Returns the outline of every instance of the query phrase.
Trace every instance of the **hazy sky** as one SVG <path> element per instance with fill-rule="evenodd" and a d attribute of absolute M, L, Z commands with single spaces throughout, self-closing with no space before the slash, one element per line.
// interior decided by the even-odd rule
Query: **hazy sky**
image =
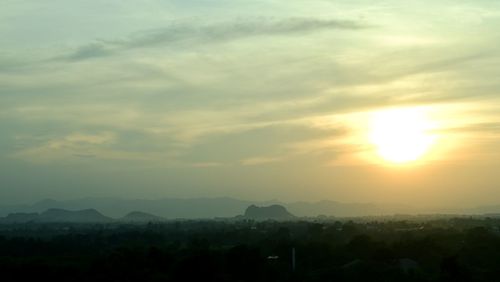
<path fill-rule="evenodd" d="M 469 206 L 500 203 L 500 0 L 413 1 L 299 0 L 240 1 L 164 0 L 2 0 L 0 12 L 0 204 L 26 202 L 46 198 L 64 199 L 91 196 L 118 196 L 135 198 L 229 196 L 246 199 L 317 200 L 327 199 L 345 202 L 397 202 L 425 206 Z M 388 108 L 420 109 L 433 125 L 431 134 L 437 136 L 436 142 L 418 162 L 405 165 L 390 165 L 377 157 L 367 135 L 373 114 Z"/>

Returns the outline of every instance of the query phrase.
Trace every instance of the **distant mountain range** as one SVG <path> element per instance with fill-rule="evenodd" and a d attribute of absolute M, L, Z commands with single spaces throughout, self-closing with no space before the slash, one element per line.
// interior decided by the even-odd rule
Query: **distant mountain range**
<path fill-rule="evenodd" d="M 138 211 L 134 211 L 129 213 L 123 217 L 114 219 L 106 216 L 94 209 L 76 210 L 68 210 L 52 208 L 40 213 L 12 213 L 4 217 L 0 217 L 0 224 L 14 224 L 37 223 L 125 223 L 145 223 L 166 221 L 167 219 L 148 213 Z M 259 207 L 252 205 L 245 210 L 244 215 L 240 215 L 235 217 L 229 217 L 225 219 L 232 220 L 250 219 L 257 220 L 292 220 L 297 218 L 287 211 L 285 207 L 278 205 L 274 205 L 263 207 Z"/>
<path fill-rule="evenodd" d="M 0 208 L 0 216 L 5 216 L 14 212 L 11 216 L 24 217 L 28 218 L 34 216 L 34 213 L 42 213 L 51 209 L 74 210 L 95 210 L 113 218 L 122 218 L 122 220 L 134 221 L 141 218 L 153 219 L 157 217 L 163 219 L 205 219 L 235 217 L 242 214 L 245 209 L 252 205 L 259 206 L 282 205 L 292 214 L 298 217 L 314 217 L 319 215 L 341 217 L 372 216 L 403 214 L 434 213 L 465 214 L 500 214 L 500 206 L 481 207 L 465 210 L 437 210 L 423 212 L 411 206 L 367 203 L 342 203 L 333 201 L 305 202 L 299 202 L 285 203 L 277 200 L 265 201 L 248 201 L 225 197 L 219 198 L 193 198 L 189 199 L 169 198 L 152 200 L 138 199 L 104 198 L 86 198 L 62 201 L 48 199 L 29 205 L 5 206 Z M 141 211 L 131 213 L 131 211 Z"/>
<path fill-rule="evenodd" d="M 245 208 L 254 203 L 230 198 L 208 198 L 178 199 L 172 198 L 153 200 L 109 198 L 83 198 L 64 201 L 58 201 L 51 199 L 42 200 L 31 205 L 0 207 L 0 215 L 4 216 L 10 213 L 16 212 L 39 213 L 52 208 L 56 208 L 70 210 L 80 210 L 92 208 L 114 218 L 120 218 L 132 211 L 139 211 L 171 219 L 178 218 L 202 218 L 229 217 L 241 214 Z"/>
<path fill-rule="evenodd" d="M 292 220 L 297 218 L 289 212 L 286 208 L 280 205 L 274 205 L 263 207 L 259 207 L 252 205 L 246 209 L 244 215 L 240 218 L 259 220 L 265 220 L 269 219 L 278 220 Z"/>
<path fill-rule="evenodd" d="M 40 213 L 46 210 L 54 208 L 72 210 L 94 209 L 114 218 L 120 218 L 132 211 L 139 211 L 169 219 L 184 218 L 204 218 L 233 217 L 241 214 L 248 207 L 252 205 L 260 206 L 279 205 L 285 206 L 292 214 L 301 217 L 312 217 L 320 215 L 344 217 L 351 216 L 380 215 L 388 215 L 398 213 L 416 213 L 415 209 L 407 206 L 387 205 L 380 205 L 368 203 L 342 203 L 331 201 L 285 203 L 277 200 L 265 201 L 248 201 L 225 197 L 218 198 L 193 198 L 189 199 L 169 198 L 153 200 L 109 198 L 89 198 L 61 201 L 50 199 L 43 200 L 30 205 L 6 206 L 0 208 L 0 216 L 5 216 L 10 213 Z"/>
<path fill-rule="evenodd" d="M 165 220 L 166 219 L 158 216 L 143 212 L 138 211 L 134 211 L 129 213 L 123 217 L 119 219 L 119 221 L 124 222 L 132 223 L 153 222 L 160 222 Z"/>
<path fill-rule="evenodd" d="M 93 209 L 89 209 L 74 211 L 65 210 L 61 209 L 56 209 L 52 208 L 54 209 L 49 209 L 41 213 L 13 213 L 4 218 L 0 218 L 0 223 L 67 223 L 104 223 L 111 222 L 114 220 L 105 216 L 97 211 Z"/>
<path fill-rule="evenodd" d="M 164 218 L 147 213 L 135 211 L 130 213 L 123 217 L 114 219 L 106 216 L 94 209 L 76 210 L 68 210 L 52 208 L 40 213 L 12 213 L 2 218 L 0 216 L 0 224 L 29 223 L 114 223 L 145 223 L 166 221 Z"/>

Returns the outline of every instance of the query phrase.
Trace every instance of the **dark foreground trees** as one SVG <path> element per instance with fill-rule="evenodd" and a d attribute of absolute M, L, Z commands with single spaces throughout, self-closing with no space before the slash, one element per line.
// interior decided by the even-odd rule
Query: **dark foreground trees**
<path fill-rule="evenodd" d="M 189 221 L 142 225 L 16 225 L 0 227 L 0 269 L 2 281 L 227 281 L 500 281 L 500 237 L 498 233 L 500 221 L 495 219 L 445 219 L 423 222 L 409 222 L 403 221 L 356 223 L 350 222 L 253 222 Z M 296 268 L 292 269 L 292 247 L 296 250 Z"/>

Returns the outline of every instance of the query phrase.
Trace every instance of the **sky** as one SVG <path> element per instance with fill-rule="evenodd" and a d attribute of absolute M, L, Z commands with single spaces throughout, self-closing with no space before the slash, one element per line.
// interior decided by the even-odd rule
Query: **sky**
<path fill-rule="evenodd" d="M 3 0 L 0 12 L 0 204 L 26 203 L 46 198 L 65 199 L 88 197 L 161 198 L 166 197 L 231 197 L 254 200 L 373 202 L 459 207 L 500 204 L 500 32 L 500 2 L 495 0 L 410 0 L 406 1 L 336 0 L 254 0 L 250 1 L 236 0 L 141 0 Z M 417 112 L 422 116 L 426 136 L 432 136 L 432 142 L 417 160 L 402 164 L 392 163 L 378 154 L 370 135 L 376 117 L 392 111 Z M 404 125 L 394 130 L 388 127 L 392 144 L 405 134 Z M 403 115 L 389 115 L 389 120 L 405 120 Z"/>

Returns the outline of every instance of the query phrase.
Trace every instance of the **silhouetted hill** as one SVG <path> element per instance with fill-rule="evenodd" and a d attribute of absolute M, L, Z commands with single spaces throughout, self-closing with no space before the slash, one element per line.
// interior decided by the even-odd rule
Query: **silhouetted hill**
<path fill-rule="evenodd" d="M 112 221 L 112 219 L 103 215 L 94 209 L 89 209 L 74 211 L 52 208 L 40 214 L 40 216 L 35 220 L 38 222 L 61 222 L 84 223 L 95 223 L 108 222 Z"/>
<path fill-rule="evenodd" d="M 153 200 L 139 199 L 104 198 L 88 198 L 60 201 L 49 199 L 44 200 L 31 205 L 0 207 L 0 216 L 4 216 L 10 213 L 40 213 L 48 209 L 55 208 L 67 210 L 73 210 L 94 209 L 114 218 L 120 218 L 131 211 L 139 211 L 159 216 L 168 219 L 188 218 L 207 219 L 237 216 L 250 205 L 262 206 L 277 205 L 286 206 L 290 213 L 300 217 L 306 216 L 311 217 L 320 215 L 342 217 L 377 215 L 408 214 L 417 214 L 417 210 L 409 206 L 366 203 L 343 203 L 332 201 L 306 202 L 298 202 L 286 203 L 275 200 L 269 201 L 248 201 L 224 197 L 217 198 L 191 198 L 187 199 L 173 198 L 157 199 Z M 425 211 L 428 213 L 433 211 Z"/>
<path fill-rule="evenodd" d="M 268 219 L 281 220 L 285 220 L 294 219 L 295 216 L 288 212 L 286 208 L 280 205 L 273 205 L 265 207 L 259 207 L 252 205 L 245 210 L 244 217 L 249 219 L 264 220 Z"/>
<path fill-rule="evenodd" d="M 113 219 L 105 216 L 93 209 L 89 209 L 76 211 L 72 211 L 60 209 L 49 209 L 39 214 L 37 213 L 13 213 L 4 218 L 0 218 L 0 223 L 26 223 L 30 222 L 39 223 L 100 223 L 111 222 Z"/>
<path fill-rule="evenodd" d="M 7 216 L 8 217 L 2 218 L 0 219 L 0 223 L 23 223 L 32 222 L 36 220 L 39 216 L 39 214 L 37 213 L 12 213 Z"/>
<path fill-rule="evenodd" d="M 134 211 L 129 213 L 125 216 L 119 219 L 119 220 L 123 222 L 140 223 L 155 222 L 164 221 L 165 219 L 161 217 L 157 216 L 151 214 L 138 211 Z"/>
<path fill-rule="evenodd" d="M 256 202 L 247 201 L 224 197 L 219 198 L 192 198 L 186 199 L 176 198 L 154 199 L 156 200 L 138 199 L 104 198 L 86 198 L 62 201 L 46 200 L 40 201 L 32 205 L 1 208 L 4 214 L 15 212 L 41 212 L 48 209 L 53 208 L 72 210 L 78 210 L 91 208 L 98 210 L 104 214 L 115 218 L 119 218 L 131 211 L 139 211 L 171 219 L 184 218 L 204 218 L 208 219 L 218 217 L 233 217 L 239 214 L 247 207 Z"/>
<path fill-rule="evenodd" d="M 108 222 L 113 220 L 94 209 L 88 209 L 73 211 L 61 209 L 52 208 L 40 214 L 40 215 L 37 221 L 42 222 L 73 222 L 77 223 L 92 222 Z"/>

